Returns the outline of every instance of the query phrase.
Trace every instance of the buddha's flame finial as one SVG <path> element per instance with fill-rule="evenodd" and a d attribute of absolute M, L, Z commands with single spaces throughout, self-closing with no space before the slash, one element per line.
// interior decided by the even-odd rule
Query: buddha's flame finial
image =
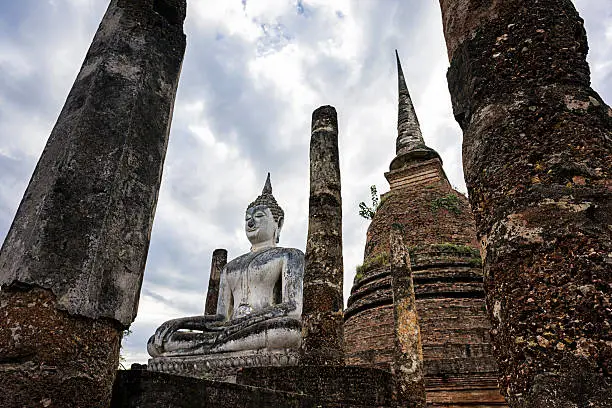
<path fill-rule="evenodd" d="M 263 205 L 267 206 L 270 210 L 276 221 L 278 222 L 280 218 L 284 218 L 284 212 L 278 204 L 276 200 L 272 194 L 272 188 L 270 178 L 270 173 L 268 173 L 266 181 L 262 191 L 261 195 L 255 199 L 252 203 L 250 203 L 247 209 L 257 205 Z"/>
<path fill-rule="evenodd" d="M 396 153 L 405 152 L 413 149 L 418 146 L 424 146 L 424 142 L 419 123 L 409 92 L 405 80 L 397 50 L 395 50 L 397 63 L 399 99 L 398 104 L 398 123 L 397 125 L 398 135 L 396 143 Z"/>
<path fill-rule="evenodd" d="M 270 173 L 268 172 L 266 181 L 262 191 L 262 194 L 268 194 L 272 195 L 272 189 L 270 177 Z"/>

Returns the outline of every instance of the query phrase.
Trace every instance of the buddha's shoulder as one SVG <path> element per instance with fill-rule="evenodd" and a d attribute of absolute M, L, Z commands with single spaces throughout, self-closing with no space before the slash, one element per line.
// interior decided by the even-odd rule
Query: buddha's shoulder
<path fill-rule="evenodd" d="M 298 249 L 296 248 L 289 248 L 277 247 L 272 249 L 280 250 L 278 251 L 282 253 L 296 256 L 304 256 L 304 253 Z"/>
<path fill-rule="evenodd" d="M 300 250 L 296 248 L 274 247 L 272 248 L 266 249 L 256 254 L 257 259 L 261 260 L 270 259 L 279 259 L 283 258 L 292 259 L 299 258 L 304 259 L 304 253 Z"/>
<path fill-rule="evenodd" d="M 250 252 L 239 256 L 231 261 L 226 265 L 226 269 L 230 270 L 238 268 L 241 268 L 252 261 L 257 261 L 259 262 L 268 260 L 284 258 L 291 259 L 304 259 L 304 254 L 301 250 L 294 248 L 274 247 L 258 252 Z"/>
<path fill-rule="evenodd" d="M 296 248 L 275 247 L 270 250 L 274 250 L 278 251 L 277 253 L 284 255 L 282 256 L 295 257 L 299 257 L 304 258 L 304 253 L 300 250 Z"/>

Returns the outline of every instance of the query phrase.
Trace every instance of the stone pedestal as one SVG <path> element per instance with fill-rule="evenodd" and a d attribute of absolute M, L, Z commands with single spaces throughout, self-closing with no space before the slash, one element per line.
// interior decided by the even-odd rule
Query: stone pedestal
<path fill-rule="evenodd" d="M 295 350 L 257 350 L 194 356 L 176 357 L 160 357 L 149 359 L 147 370 L 190 377 L 208 379 L 236 383 L 236 375 L 242 368 L 255 367 L 273 367 L 296 366 L 299 358 L 299 352 Z"/>

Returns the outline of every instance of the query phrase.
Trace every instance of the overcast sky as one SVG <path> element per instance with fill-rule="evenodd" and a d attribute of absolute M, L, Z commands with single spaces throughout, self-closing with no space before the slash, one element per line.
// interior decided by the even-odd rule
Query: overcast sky
<path fill-rule="evenodd" d="M 397 47 L 427 145 L 439 151 L 452 184 L 465 193 L 461 161 L 461 133 L 453 118 L 445 76 L 448 65 L 438 1 L 408 0 L 190 0 L 185 28 L 188 44 L 176 104 L 167 156 L 137 318 L 132 327 L 133 334 L 124 341 L 124 353 L 129 363 L 147 361 L 146 340 L 164 320 L 203 313 L 212 250 L 226 247 L 231 259 L 249 250 L 243 227 L 244 208 L 261 192 L 267 172 L 271 172 L 274 195 L 284 209 L 286 218 L 280 245 L 304 250 L 307 230 L 310 115 L 319 105 L 335 105 L 339 115 L 344 227 L 345 301 L 357 266 L 362 260 L 368 222 L 358 216 L 358 202 L 369 199 L 369 185 L 377 185 L 380 193 L 389 190 L 383 175 L 395 153 L 397 86 L 394 52 Z M 4 239 L 28 181 L 75 78 L 108 2 L 104 0 L 1 0 L 0 5 L 0 240 Z M 612 100 L 612 3 L 608 0 L 575 0 L 588 29 L 593 86 L 609 104 Z"/>

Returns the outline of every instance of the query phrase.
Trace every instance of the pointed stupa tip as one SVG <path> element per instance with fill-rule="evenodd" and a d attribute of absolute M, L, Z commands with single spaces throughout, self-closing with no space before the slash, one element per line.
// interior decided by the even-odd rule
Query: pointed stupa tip
<path fill-rule="evenodd" d="M 408 98 L 410 98 L 405 80 L 399 56 L 397 49 L 395 51 L 397 67 L 398 75 L 398 89 L 400 94 L 404 94 L 402 93 L 408 94 Z"/>
<path fill-rule="evenodd" d="M 270 177 L 270 172 L 268 172 L 266 181 L 262 191 L 262 195 L 264 194 L 268 194 L 272 195 L 272 189 Z"/>
<path fill-rule="evenodd" d="M 425 145 L 416 113 L 407 87 L 398 52 L 399 51 L 395 50 L 398 76 L 398 121 L 397 125 L 398 135 L 396 141 L 396 157 L 392 162 L 391 166 L 392 170 L 400 167 L 409 157 L 400 157 L 412 152 L 429 152 L 424 156 L 431 156 L 432 154 L 439 157 L 437 153 Z"/>
<path fill-rule="evenodd" d="M 400 151 L 412 150 L 419 145 L 424 145 L 419 123 L 406 83 L 397 50 L 396 55 L 398 75 L 398 91 L 399 95 L 398 102 L 398 136 L 396 146 L 396 153 L 400 153 Z"/>

